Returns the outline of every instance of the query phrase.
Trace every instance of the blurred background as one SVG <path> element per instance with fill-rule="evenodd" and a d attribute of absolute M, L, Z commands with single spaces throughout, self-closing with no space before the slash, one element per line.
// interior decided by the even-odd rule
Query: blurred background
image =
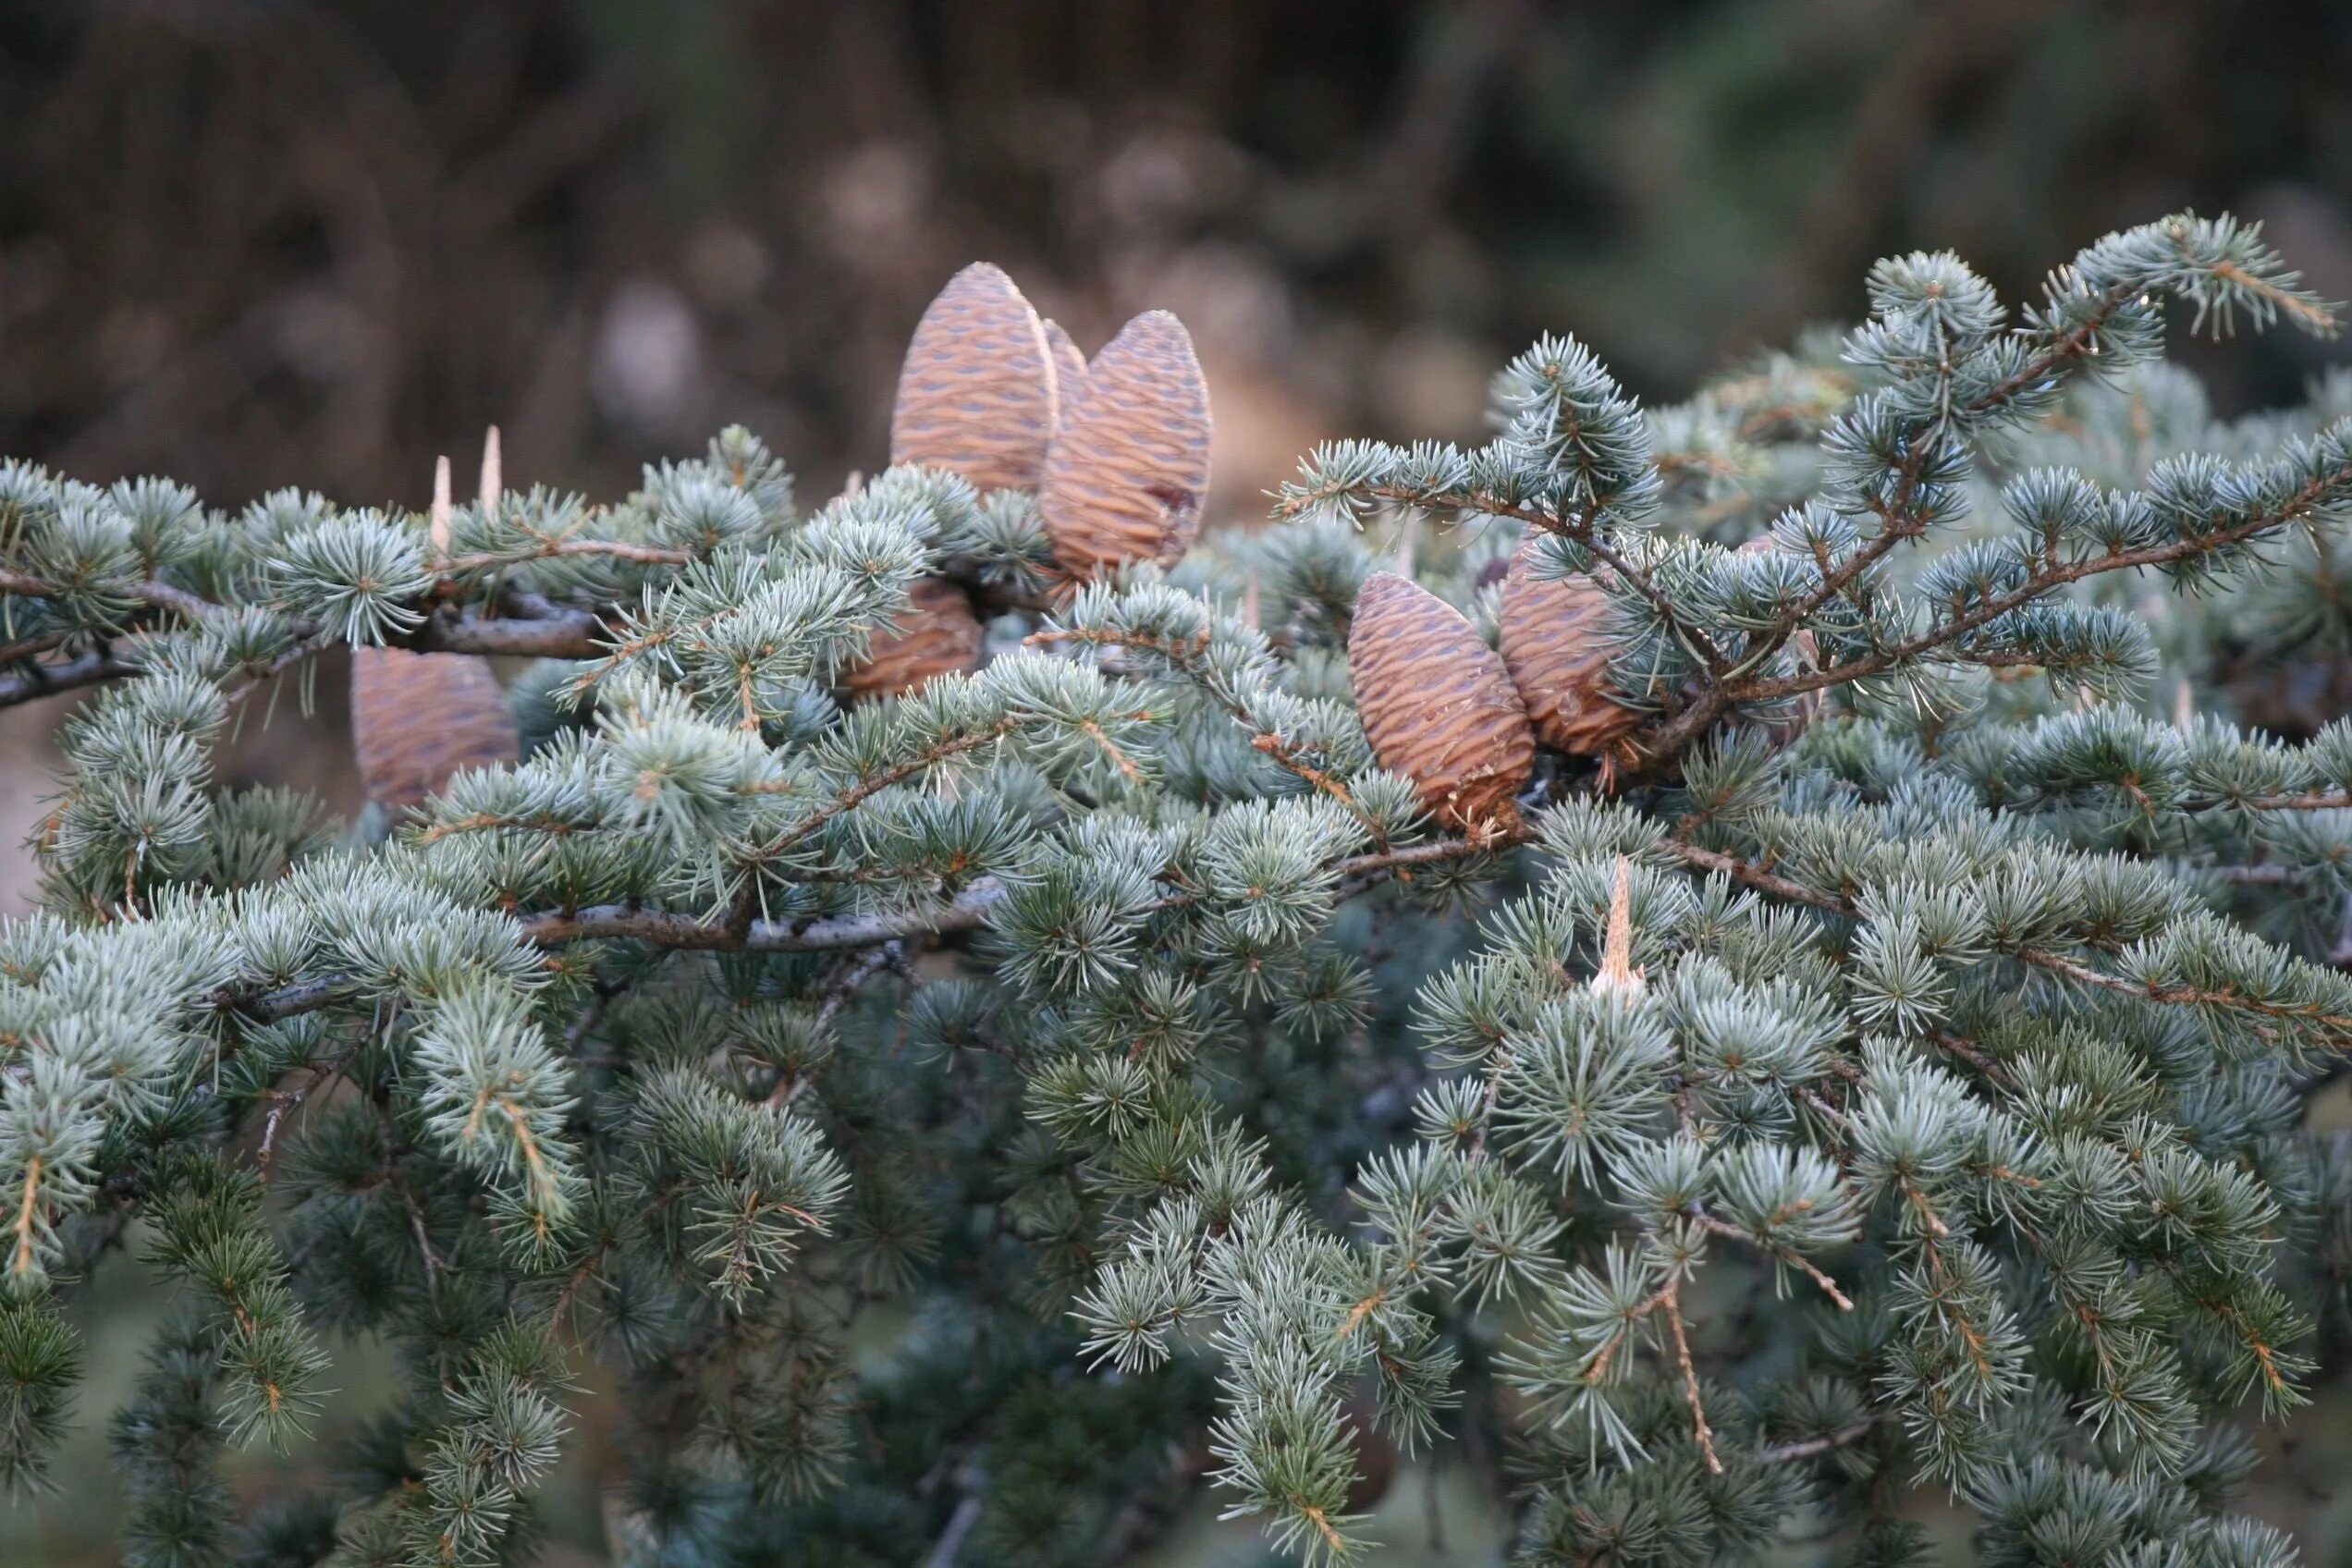
<path fill-rule="evenodd" d="M 1781 0 L 1606 4 L 1052 0 L 752 4 L 745 0 L 10 1 L 0 17 L 0 448 L 96 478 L 163 471 L 230 505 L 283 484 L 419 505 L 435 452 L 471 451 L 486 422 L 505 426 L 509 476 L 615 495 L 647 459 L 692 448 L 730 420 L 766 435 L 818 493 L 882 460 L 897 358 L 925 301 L 965 261 L 994 259 L 1091 349 L 1137 309 L 1174 308 L 1197 337 L 1220 415 L 1219 509 L 1243 512 L 1324 434 L 1475 435 L 1488 370 L 1542 328 L 1574 330 L 1653 399 L 1807 321 L 1855 314 L 1868 262 L 1905 247 L 1954 247 L 2016 298 L 2089 239 L 2185 205 L 2252 214 L 2334 294 L 2352 293 L 2352 14 L 2331 3 Z M 2286 339 L 2198 354 L 2223 407 L 2295 394 L 2310 350 Z"/>
<path fill-rule="evenodd" d="M 0 0 L 0 450 L 94 480 L 162 472 L 231 507 L 288 484 L 358 501 L 422 506 L 436 452 L 469 472 L 485 423 L 504 426 L 508 478 L 618 496 L 647 460 L 694 450 L 724 423 L 748 423 L 793 463 L 811 499 L 883 461 L 897 359 L 925 302 L 960 264 L 995 260 L 1090 350 L 1139 309 L 1173 308 L 1197 338 L 1219 422 L 1212 521 L 1251 518 L 1304 449 L 1332 434 L 1476 437 L 1487 374 L 1541 329 L 1582 336 L 1646 398 L 1665 398 L 1807 323 L 1857 314 L 1867 263 L 1903 248 L 1955 248 L 2017 300 L 2085 241 L 2185 205 L 2255 216 L 2330 298 L 2352 298 L 2352 11 L 2328 0 L 1672 0 L 1669 3 L 921 0 Z M 53 704 L 0 715 L 0 912 L 24 907 Z M 2331 349 L 2285 337 L 2179 346 L 2225 412 L 2292 398 Z M 2314 1485 L 2352 1446 L 2341 1417 L 2298 1426 L 2265 1513 L 2304 1527 L 2315 1558 L 2345 1532 Z M 288 747 L 248 734 L 225 766 L 307 784 L 346 808 L 356 799 L 342 744 Z M 111 1562 L 87 1517 L 0 1515 L 0 1557 Z M 340 672 L 328 668 L 312 724 L 340 724 Z"/>

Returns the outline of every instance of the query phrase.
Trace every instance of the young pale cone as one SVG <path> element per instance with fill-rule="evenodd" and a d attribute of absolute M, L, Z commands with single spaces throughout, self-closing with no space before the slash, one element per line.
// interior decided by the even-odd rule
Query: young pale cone
<path fill-rule="evenodd" d="M 891 460 L 953 469 L 981 490 L 1035 487 L 1060 414 L 1057 363 L 1068 337 L 1042 320 L 1004 271 L 986 263 L 974 263 L 957 274 L 925 312 L 903 361 L 891 424 Z"/>
<path fill-rule="evenodd" d="M 1508 830 L 1519 823 L 1514 798 L 1532 776 L 1536 741 L 1526 710 L 1501 662 L 1458 611 L 1427 591 L 1394 573 L 1379 572 L 1368 579 L 1357 601 L 1349 643 L 1350 668 L 1361 720 L 1381 766 L 1412 778 L 1429 812 L 1447 824 L 1472 832 Z"/>
<path fill-rule="evenodd" d="M 1531 533 L 1519 545 L 1504 579 L 1500 615 L 1501 654 L 1543 744 L 1575 755 L 1605 755 L 1639 723 L 1641 716 L 1607 697 L 1609 647 L 1605 629 L 1609 605 L 1600 587 L 1586 576 L 1547 580 L 1533 574 L 1535 553 L 1541 535 Z"/>
<path fill-rule="evenodd" d="M 898 631 L 877 630 L 872 636 L 868 656 L 844 672 L 841 685 L 858 696 L 894 695 L 916 691 L 940 674 L 977 670 L 981 662 L 984 631 L 962 588 L 943 579 L 921 579 L 910 588 L 911 607 L 900 615 Z"/>
<path fill-rule="evenodd" d="M 1060 566 L 1075 579 L 1135 560 L 1171 564 L 1182 557 L 1197 530 L 1209 479 L 1210 418 L 1206 388 L 1189 335 L 1174 315 L 1150 311 L 1132 320 L 1086 366 L 1083 385 L 1071 399 L 1047 456 L 1038 495 L 1040 515 Z"/>

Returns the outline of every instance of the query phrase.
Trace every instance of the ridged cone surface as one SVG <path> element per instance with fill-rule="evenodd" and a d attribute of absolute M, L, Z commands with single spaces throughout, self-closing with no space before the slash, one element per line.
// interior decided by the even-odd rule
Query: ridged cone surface
<path fill-rule="evenodd" d="M 1527 714 L 1501 662 L 1458 611 L 1427 591 L 1391 572 L 1378 572 L 1367 581 L 1357 601 L 1349 643 L 1349 663 L 1360 717 L 1380 764 L 1413 779 L 1426 806 L 1441 820 L 1456 827 L 1510 827 L 1518 821 L 1514 798 L 1532 775 L 1536 744 Z"/>
<path fill-rule="evenodd" d="M 980 667 L 984 631 L 963 589 L 942 579 L 921 579 L 910 588 L 911 608 L 900 614 L 898 631 L 879 630 L 873 634 L 868 657 L 843 673 L 841 685 L 859 696 L 894 695 L 915 691 L 937 675 L 975 670 Z"/>
<path fill-rule="evenodd" d="M 1133 319 L 1095 356 L 1049 448 L 1039 490 L 1039 511 L 1060 563 L 1075 578 L 1089 577 L 1102 568 L 1145 560 L 1171 564 L 1182 557 L 1196 532 L 1209 479 L 1210 415 L 1204 381 L 1187 331 L 1172 314 L 1152 311 Z"/>
<path fill-rule="evenodd" d="M 351 701 L 355 754 L 367 798 L 390 812 L 418 804 L 463 768 L 515 762 L 520 755 L 520 741 L 507 694 L 486 663 L 475 655 L 365 647 L 353 650 Z"/>
<path fill-rule="evenodd" d="M 1057 422 L 1053 361 L 1044 325 L 1008 275 L 993 265 L 976 263 L 958 273 L 927 308 L 913 337 L 900 373 L 891 426 L 891 460 L 944 467 L 960 473 L 980 490 L 1035 487 Z"/>
<path fill-rule="evenodd" d="M 1064 419 L 1086 383 L 1088 361 L 1067 331 L 1049 317 L 1042 323 L 1048 346 L 1048 359 L 1053 369 L 1058 423 Z"/>
<path fill-rule="evenodd" d="M 1538 535 L 1531 533 L 1519 544 L 1504 580 L 1499 618 L 1501 655 L 1542 743 L 1574 755 L 1601 755 L 1640 722 L 1641 715 L 1611 700 L 1606 693 L 1610 653 L 1605 631 L 1609 606 L 1603 590 L 1586 576 L 1543 581 L 1532 570 Z"/>

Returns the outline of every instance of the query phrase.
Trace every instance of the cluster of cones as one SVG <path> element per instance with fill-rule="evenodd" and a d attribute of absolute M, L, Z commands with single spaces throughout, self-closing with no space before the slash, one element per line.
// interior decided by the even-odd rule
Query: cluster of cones
<path fill-rule="evenodd" d="M 1186 329 L 1164 311 L 1136 316 L 1088 362 L 1058 324 L 1039 316 L 1002 270 L 978 263 L 959 274 L 927 309 L 903 362 L 892 423 L 892 461 L 949 468 L 981 489 L 1032 489 L 1059 568 L 1074 582 L 1133 561 L 1174 564 L 1195 534 L 1208 476 L 1209 418 L 1206 393 Z M 1606 698 L 1602 593 L 1590 580 L 1539 581 L 1528 570 L 1529 546 L 1522 545 L 1504 585 L 1502 655 L 1500 660 L 1452 607 L 1401 575 L 1377 573 L 1361 594 L 1350 643 L 1352 672 L 1366 731 L 1383 765 L 1414 778 L 1433 813 L 1454 826 L 1485 830 L 1516 820 L 1513 800 L 1531 776 L 1537 741 L 1572 753 L 1609 755 L 1641 716 Z M 909 691 L 939 673 L 978 667 L 983 631 L 963 587 L 937 578 L 916 585 L 910 619 L 874 639 L 870 656 L 843 680 L 862 695 Z"/>
<path fill-rule="evenodd" d="M 1607 696 L 1606 597 L 1590 578 L 1540 579 L 1532 570 L 1538 535 L 1530 533 L 1513 555 L 1503 581 L 1500 618 L 1500 655 L 1455 607 L 1401 574 L 1374 573 L 1358 597 L 1349 641 L 1350 668 L 1361 720 L 1381 766 L 1411 778 L 1429 811 L 1446 824 L 1474 833 L 1504 833 L 1518 826 L 1515 799 L 1532 777 L 1538 742 L 1568 753 L 1612 758 L 1643 716 Z"/>
<path fill-rule="evenodd" d="M 1039 315 L 1002 270 L 982 263 L 961 271 L 925 311 L 902 365 L 891 424 L 891 462 L 950 469 L 981 491 L 1032 490 L 1059 569 L 1072 582 L 1133 561 L 1176 562 L 1196 535 L 1209 478 L 1210 418 L 1206 388 L 1188 333 L 1170 312 L 1138 314 L 1089 361 L 1062 328 Z M 503 690 L 484 659 L 471 655 L 368 647 L 356 650 L 351 684 L 355 751 L 367 799 L 393 814 L 418 804 L 460 769 L 514 761 L 519 753 L 518 731 Z M 984 631 L 966 587 L 943 577 L 914 583 L 908 612 L 873 637 L 866 658 L 842 673 L 841 685 L 853 697 L 905 693 L 938 675 L 979 668 Z M 438 464 L 431 521 L 435 552 L 447 554 L 451 511 L 449 464 Z M 480 495 L 485 509 L 498 506 L 504 491 L 496 428 L 485 439 Z"/>
<path fill-rule="evenodd" d="M 1197 531 L 1209 477 L 1210 417 L 1206 388 L 1189 335 L 1174 315 L 1155 310 L 1134 317 L 1089 361 L 1057 323 L 1040 316 L 1005 272 L 977 263 L 962 270 L 926 308 L 901 367 L 891 426 L 891 461 L 955 471 L 979 490 L 1032 490 L 1059 569 L 1073 582 L 1133 562 L 1172 564 L 1184 555 Z M 978 668 L 983 631 L 965 589 L 943 578 L 916 584 L 911 612 L 897 629 L 876 635 L 867 659 L 845 674 L 844 685 L 861 696 L 909 692 L 937 674 Z"/>
<path fill-rule="evenodd" d="M 1040 316 L 1004 271 L 978 263 L 960 272 L 925 311 L 901 367 L 891 424 L 891 461 L 954 471 L 981 491 L 1032 491 L 1059 570 L 1072 583 L 1133 562 L 1176 563 L 1195 537 L 1209 478 L 1210 416 L 1205 386 L 1187 330 L 1165 311 L 1138 314 L 1089 361 L 1057 323 Z M 1433 816 L 1474 835 L 1513 832 L 1539 744 L 1616 766 L 1644 715 L 1609 696 L 1606 594 L 1590 577 L 1537 578 L 1532 533 L 1513 555 L 1502 583 L 1499 655 L 1453 606 L 1399 573 L 1376 572 L 1360 594 L 1349 641 L 1350 668 L 1365 731 L 1382 766 L 1411 778 Z M 364 647 L 355 656 L 352 695 L 356 751 L 368 798 L 391 812 L 416 805 L 460 768 L 514 760 L 517 730 L 500 685 L 481 658 Z M 910 692 L 938 675 L 978 668 L 984 629 L 965 585 L 936 576 L 913 584 L 909 611 L 873 637 L 867 655 L 840 677 L 848 694 L 867 697 Z M 432 524 L 437 552 L 449 545 L 449 467 L 445 458 L 437 470 Z M 480 493 L 485 508 L 501 500 L 497 432 L 486 439 Z"/>
<path fill-rule="evenodd" d="M 1444 823 L 1472 833 L 1506 835 L 1519 825 L 1515 799 L 1532 778 L 1537 743 L 1572 755 L 1600 757 L 1608 777 L 1635 756 L 1630 738 L 1645 716 L 1608 695 L 1607 595 L 1591 577 L 1538 578 L 1532 570 L 1541 535 L 1532 533 L 1518 545 L 1504 578 L 1499 617 L 1499 655 L 1454 607 L 1400 574 L 1375 573 L 1359 596 L 1349 642 L 1351 671 L 1362 722 L 1382 766 L 1414 779 L 1425 805 Z M 1783 743 L 1810 722 L 1815 708 L 1809 702 L 1773 726 Z M 1770 548 L 1769 536 L 1744 544 L 1743 552 Z M 1800 631 L 1795 645 L 1809 653 L 1812 633 Z"/>

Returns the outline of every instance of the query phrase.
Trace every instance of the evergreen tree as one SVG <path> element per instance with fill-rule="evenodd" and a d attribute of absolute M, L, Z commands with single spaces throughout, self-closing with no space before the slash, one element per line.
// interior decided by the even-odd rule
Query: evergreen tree
<path fill-rule="evenodd" d="M 18 462 L 0 473 L 0 703 L 96 686 L 58 733 L 67 770 L 38 835 L 45 913 L 0 930 L 0 1474 L 41 1487 L 84 1366 L 65 1305 L 99 1269 L 138 1271 L 178 1303 L 111 1427 L 131 1564 L 470 1565 L 527 1561 L 544 1528 L 532 1504 L 593 1384 L 619 1409 L 610 1537 L 623 1562 L 1098 1563 L 1128 1554 L 1203 1480 L 1304 1562 L 1354 1557 L 1361 1503 L 1393 1454 L 1475 1433 L 1516 1507 L 1518 1562 L 1699 1563 L 1761 1554 L 1818 1509 L 1856 1562 L 1919 1561 L 1908 1490 L 1964 1498 L 1995 1563 L 2281 1564 L 2294 1547 L 2228 1503 L 2253 1462 L 2244 1427 L 2290 1411 L 2344 1326 L 2352 1255 L 2352 1147 L 2306 1132 L 2304 1107 L 2352 1044 L 2352 981 L 2334 966 L 2352 875 L 2352 723 L 2284 739 L 2233 723 L 2216 671 L 2340 639 L 2352 386 L 2323 385 L 2307 410 L 2223 425 L 2160 356 L 2168 300 L 2209 325 L 2334 323 L 2249 227 L 2182 215 L 2093 244 L 2017 319 L 1954 256 L 1913 254 L 1873 269 L 1867 318 L 1646 412 L 1573 340 L 1544 339 L 1498 376 L 1488 446 L 1330 446 L 1279 496 L 1273 526 L 1194 541 L 1207 414 L 1180 326 L 1143 316 L 1088 362 L 990 268 L 961 276 L 917 333 L 886 472 L 804 515 L 776 457 L 738 429 L 609 508 L 534 488 L 408 516 L 281 492 L 230 517 L 157 480 L 95 488 Z M 386 725 L 476 665 L 401 665 L 394 651 L 527 656 L 489 753 L 344 831 L 294 793 L 217 787 L 208 749 L 332 643 L 361 649 Z M 230 1445 L 330 1446 L 322 1490 L 242 1513 L 220 1469 Z M 398 1345 L 407 1380 L 386 1409 L 327 1412 L 337 1336 Z"/>

